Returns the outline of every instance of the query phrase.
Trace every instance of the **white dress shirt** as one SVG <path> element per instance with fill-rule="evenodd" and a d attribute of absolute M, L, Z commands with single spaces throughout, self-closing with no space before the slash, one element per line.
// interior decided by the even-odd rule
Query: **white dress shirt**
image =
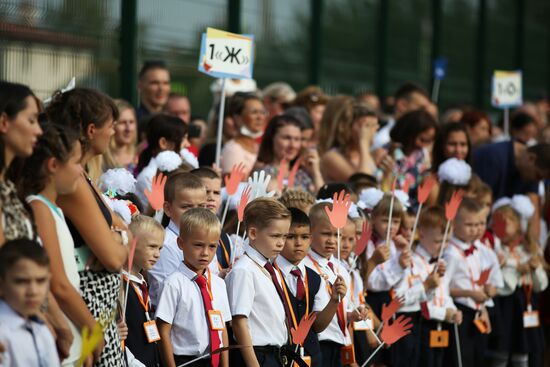
<path fill-rule="evenodd" d="M 172 325 L 170 336 L 174 355 L 195 356 L 200 355 L 209 350 L 210 342 L 210 329 L 200 288 L 196 282 L 197 274 L 182 262 L 177 270 L 165 279 L 156 314 L 157 318 Z M 206 270 L 205 275 L 210 282 L 212 294 L 212 308 L 221 312 L 224 323 L 232 320 L 224 281 L 216 275 L 210 274 Z M 219 331 L 220 342 L 222 340 L 222 331 Z"/>
<path fill-rule="evenodd" d="M 483 269 L 482 257 L 481 253 L 475 244 L 476 249 L 470 256 L 465 256 L 464 251 L 470 248 L 470 244 L 464 242 L 453 236 L 450 240 L 448 245 L 444 252 L 444 259 L 448 265 L 446 271 L 449 275 L 446 282 L 449 282 L 449 290 L 453 288 L 471 290 L 482 290 L 483 287 L 473 283 L 478 280 Z M 471 297 L 456 297 L 453 301 L 476 311 L 481 308 L 482 304 L 477 304 Z"/>
<path fill-rule="evenodd" d="M 264 267 L 268 259 L 248 244 L 245 249 L 245 255 L 235 262 L 233 268 L 225 278 L 232 316 L 245 316 L 248 320 L 248 325 L 253 346 L 265 346 L 269 345 L 281 347 L 287 343 L 288 335 L 285 310 L 276 288 L 269 273 Z"/>
<path fill-rule="evenodd" d="M 37 319 L 31 320 L 27 320 L 22 317 L 4 301 L 0 299 L 0 342 L 5 347 L 5 352 L 0 353 L 0 366 L 13 367 L 23 367 L 38 366 L 51 367 L 60 366 L 60 363 L 54 338 L 45 324 Z"/>
<path fill-rule="evenodd" d="M 162 291 L 164 280 L 177 269 L 182 262 L 184 257 L 183 252 L 179 247 L 177 243 L 177 239 L 179 235 L 179 227 L 171 220 L 165 231 L 165 235 L 163 247 L 160 252 L 160 258 L 152 269 L 148 271 L 149 288 L 150 300 L 153 305 L 157 305 Z M 215 255 L 209 266 L 209 268 L 212 274 L 217 275 L 219 272 L 217 259 Z"/>
<path fill-rule="evenodd" d="M 348 310 L 350 306 L 349 297 L 350 291 L 350 277 L 348 273 L 338 261 L 337 259 L 331 256 L 330 260 L 323 257 L 311 249 L 305 259 L 305 265 L 309 267 L 325 278 L 327 275 L 326 270 L 328 267 L 329 260 L 333 265 L 335 273 L 343 277 L 347 287 L 347 292 L 345 297 L 340 301 L 344 303 L 344 310 Z M 347 345 L 351 343 L 350 337 L 347 331 L 343 334 L 338 322 L 337 312 L 325 330 L 318 334 L 319 341 L 331 341 L 343 345 Z"/>
<path fill-rule="evenodd" d="M 292 264 L 286 259 L 280 255 L 276 258 L 276 262 L 284 277 L 289 290 L 295 297 L 297 290 L 297 277 L 289 272 L 297 268 L 301 271 L 303 283 L 306 284 L 306 273 L 305 258 L 296 266 Z M 330 296 L 327 290 L 325 281 L 321 276 L 321 281 L 319 289 L 314 298 L 314 302 L 312 310 L 314 312 L 322 311 L 326 306 L 330 300 Z"/>
<path fill-rule="evenodd" d="M 390 250 L 390 258 L 385 262 L 376 266 L 369 276 L 367 282 L 368 282 L 367 286 L 368 290 L 376 292 L 388 291 L 402 280 L 405 275 L 405 270 L 399 263 L 399 259 L 401 252 L 397 250 L 393 241 L 391 241 L 389 246 Z M 371 253 L 374 252 L 374 246 L 373 249 Z M 382 244 L 382 241 L 378 242 Z"/>
<path fill-rule="evenodd" d="M 532 255 L 527 252 L 522 245 L 515 246 L 512 251 L 509 246 L 502 245 L 502 252 L 506 258 L 502 271 L 504 281 L 502 287 L 497 288 L 498 295 L 507 296 L 513 294 L 516 288 L 529 284 L 533 284 L 533 292 L 542 292 L 548 287 L 548 276 L 542 265 L 533 270 L 527 275 L 523 275 L 518 272 L 517 267 L 519 265 L 528 262 Z"/>

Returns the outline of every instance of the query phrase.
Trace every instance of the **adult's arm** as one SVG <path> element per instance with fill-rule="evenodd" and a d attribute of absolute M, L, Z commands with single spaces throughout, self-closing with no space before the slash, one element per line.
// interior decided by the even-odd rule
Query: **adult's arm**
<path fill-rule="evenodd" d="M 84 240 L 101 264 L 110 272 L 118 272 L 122 267 L 127 258 L 128 252 L 127 248 L 121 244 L 121 237 L 116 233 L 112 232 L 104 218 L 102 213 L 88 184 L 82 175 L 77 182 L 77 187 L 74 193 L 68 195 L 60 196 L 58 200 L 58 204 L 74 225 Z M 114 216 L 114 220 L 113 224 L 117 223 Z"/>

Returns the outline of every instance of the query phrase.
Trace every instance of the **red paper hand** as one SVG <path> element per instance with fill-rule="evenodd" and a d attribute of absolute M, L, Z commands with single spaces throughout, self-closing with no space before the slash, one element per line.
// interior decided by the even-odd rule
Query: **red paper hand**
<path fill-rule="evenodd" d="M 287 158 L 283 158 L 280 163 L 279 168 L 279 170 L 277 178 L 277 182 L 279 191 L 282 192 L 284 188 L 284 180 L 288 173 L 289 169 L 289 162 L 285 159 Z"/>
<path fill-rule="evenodd" d="M 245 168 L 243 163 L 239 163 L 238 165 L 236 164 L 233 166 L 230 174 L 224 178 L 225 185 L 227 194 L 230 196 L 235 194 L 238 188 L 239 184 L 244 178 L 244 168 Z"/>
<path fill-rule="evenodd" d="M 306 338 L 317 316 L 317 313 L 313 312 L 306 319 L 306 315 L 301 319 L 297 329 L 291 328 L 291 334 L 293 343 L 297 345 L 302 345 Z"/>
<path fill-rule="evenodd" d="M 364 251 L 366 248 L 371 237 L 372 231 L 372 230 L 367 220 L 365 220 L 363 224 L 361 235 L 358 237 L 356 246 L 355 251 L 354 250 L 356 256 L 360 256 Z"/>
<path fill-rule="evenodd" d="M 137 243 L 138 239 L 137 237 L 134 237 L 133 241 L 131 245 L 130 250 L 128 257 L 128 272 L 131 272 L 136 248 Z"/>
<path fill-rule="evenodd" d="M 346 225 L 347 219 L 348 214 L 351 203 L 349 195 L 345 193 L 345 190 L 343 190 L 339 193 L 334 193 L 332 206 L 332 210 L 327 206 L 325 210 L 330 221 L 333 226 L 340 229 Z"/>
<path fill-rule="evenodd" d="M 489 277 L 491 270 L 491 268 L 490 268 L 482 271 L 479 278 L 475 283 L 480 286 L 484 286 L 486 283 Z"/>
<path fill-rule="evenodd" d="M 452 195 L 449 201 L 445 205 L 445 212 L 447 220 L 450 221 L 454 220 L 455 217 L 464 195 L 464 191 L 462 190 L 456 190 Z"/>
<path fill-rule="evenodd" d="M 436 182 L 436 179 L 432 174 L 424 179 L 423 184 L 419 187 L 418 192 L 418 200 L 420 204 L 424 204 L 428 198 L 431 191 Z"/>
<path fill-rule="evenodd" d="M 386 324 L 401 307 L 402 303 L 400 299 L 396 297 L 397 298 L 393 298 L 389 305 L 382 304 L 382 308 L 381 317 L 382 317 L 382 321 Z"/>
<path fill-rule="evenodd" d="M 496 236 L 502 239 L 502 238 L 506 237 L 506 221 L 502 214 L 500 212 L 496 212 L 493 216 L 492 221 L 493 219 L 492 228 Z"/>
<path fill-rule="evenodd" d="M 406 177 L 404 184 L 403 182 L 402 191 L 404 191 L 405 193 L 409 193 L 410 186 L 415 183 L 415 178 L 409 175 L 407 176 Z"/>
<path fill-rule="evenodd" d="M 300 167 L 302 159 L 302 157 L 299 157 L 295 162 L 289 175 L 288 182 L 288 186 L 289 188 L 293 188 L 295 184 L 295 180 L 297 172 Z"/>
<path fill-rule="evenodd" d="M 164 202 L 164 188 L 166 183 L 167 177 L 160 173 L 152 179 L 151 192 L 147 189 L 144 190 L 144 193 L 148 200 L 152 208 L 156 211 L 162 209 Z"/>
<path fill-rule="evenodd" d="M 410 333 L 410 329 L 412 328 L 411 318 L 409 317 L 405 318 L 405 315 L 400 315 L 394 322 L 390 324 L 386 323 L 382 329 L 380 336 L 382 341 L 389 346 L 396 342 L 404 336 Z"/>
<path fill-rule="evenodd" d="M 242 222 L 244 218 L 244 212 L 249 200 L 251 189 L 250 185 L 249 187 L 248 185 L 242 193 L 240 201 L 238 207 L 237 211 L 238 217 L 239 222 Z"/>

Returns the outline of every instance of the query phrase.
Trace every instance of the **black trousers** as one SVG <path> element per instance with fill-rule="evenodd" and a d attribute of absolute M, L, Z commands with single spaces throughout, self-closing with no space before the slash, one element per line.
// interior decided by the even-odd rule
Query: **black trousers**
<path fill-rule="evenodd" d="M 431 320 L 423 320 L 421 331 L 420 342 L 419 359 L 418 366 L 425 367 L 444 367 L 443 360 L 445 353 L 450 350 L 450 345 L 446 348 L 434 348 L 430 347 L 430 332 L 433 330 L 437 330 L 438 326 L 438 322 Z M 445 330 L 449 332 L 449 337 L 454 331 L 453 326 L 441 321 L 441 330 Z M 452 339 L 448 339 L 450 344 Z"/>
<path fill-rule="evenodd" d="M 192 367 L 211 367 L 211 359 L 209 356 L 208 358 L 204 358 L 194 362 L 187 366 Z M 198 357 L 199 356 L 188 356 L 174 355 L 174 359 L 176 364 L 176 366 L 178 366 L 185 363 L 190 361 Z"/>
<path fill-rule="evenodd" d="M 322 367 L 342 367 L 341 358 L 341 349 L 343 345 L 330 341 L 320 341 L 321 352 L 322 358 Z"/>
<path fill-rule="evenodd" d="M 273 346 L 254 346 L 254 351 L 257 359 L 260 366 L 265 367 L 282 367 L 286 365 L 283 363 L 283 359 L 281 356 L 281 348 Z M 242 356 L 240 349 L 231 349 L 229 355 L 230 353 L 229 364 L 231 366 L 244 366 L 246 365 Z"/>
<path fill-rule="evenodd" d="M 485 367 L 485 353 L 487 348 L 488 338 L 488 334 L 481 334 L 473 322 L 475 317 L 476 311 L 460 304 L 456 304 L 457 308 L 463 312 L 463 319 L 462 324 L 458 327 L 462 361 L 463 367 Z M 449 339 L 450 346 L 445 353 L 444 362 L 444 366 L 454 366 L 458 367 L 458 361 L 454 329 L 450 330 Z"/>
<path fill-rule="evenodd" d="M 413 312 L 409 313 L 398 313 L 397 316 L 402 315 L 411 318 L 412 328 L 410 333 L 402 338 L 392 345 L 389 349 L 392 367 L 417 367 L 418 365 L 420 346 L 420 338 L 422 323 L 422 317 L 420 312 Z"/>

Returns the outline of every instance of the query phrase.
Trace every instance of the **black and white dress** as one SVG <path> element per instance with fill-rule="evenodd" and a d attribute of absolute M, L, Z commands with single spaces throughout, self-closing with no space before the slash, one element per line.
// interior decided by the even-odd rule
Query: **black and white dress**
<path fill-rule="evenodd" d="M 109 367 L 121 367 L 125 366 L 120 337 L 118 333 L 116 322 L 116 311 L 117 301 L 121 285 L 121 278 L 119 273 L 112 273 L 104 270 L 97 272 L 87 269 L 79 271 L 80 279 L 80 288 L 81 294 L 90 311 L 96 320 L 98 320 L 103 328 L 105 344 L 103 351 L 99 360 L 94 366 Z M 73 237 L 77 253 L 85 253 L 87 246 L 80 234 L 69 219 L 67 217 L 67 223 Z M 99 207 L 109 227 L 112 225 L 112 218 L 109 210 L 88 179 L 87 181 Z M 77 262 L 82 261 L 81 257 L 77 257 Z"/>

